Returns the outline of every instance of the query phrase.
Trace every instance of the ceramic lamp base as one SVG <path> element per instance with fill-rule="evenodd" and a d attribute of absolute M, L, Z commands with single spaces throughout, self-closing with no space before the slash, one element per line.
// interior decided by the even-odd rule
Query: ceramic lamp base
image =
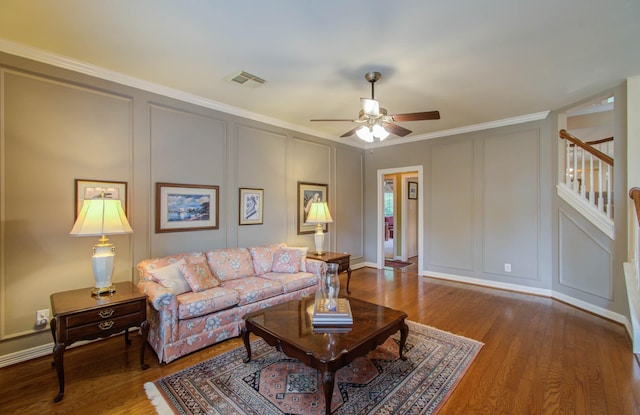
<path fill-rule="evenodd" d="M 315 248 L 316 250 L 315 254 L 318 255 L 322 255 L 325 253 L 323 252 L 324 236 L 323 230 L 321 224 L 317 224 L 316 231 L 314 235 Z"/>
<path fill-rule="evenodd" d="M 92 295 L 96 296 L 109 295 L 115 292 L 115 288 L 112 282 L 112 277 L 114 262 L 115 250 L 115 246 L 106 242 L 106 237 L 105 240 L 101 240 L 101 243 L 96 244 L 93 248 L 92 265 L 95 282 L 95 287 L 92 291 Z"/>

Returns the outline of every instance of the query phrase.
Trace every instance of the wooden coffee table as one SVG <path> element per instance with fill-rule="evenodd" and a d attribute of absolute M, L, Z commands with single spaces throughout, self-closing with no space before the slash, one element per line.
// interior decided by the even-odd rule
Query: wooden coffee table
<path fill-rule="evenodd" d="M 337 332 L 326 335 L 326 328 L 324 333 L 315 333 L 311 322 L 315 297 L 306 297 L 300 300 L 295 300 L 244 315 L 245 327 L 241 332 L 247 352 L 245 363 L 251 361 L 250 333 L 254 333 L 288 356 L 299 360 L 310 367 L 318 369 L 321 373 L 326 406 L 326 414 L 331 414 L 331 402 L 334 386 L 334 378 L 337 370 L 373 350 L 390 336 L 398 331 L 401 332 L 399 351 L 400 359 L 406 359 L 403 353 L 408 333 L 408 327 L 405 321 L 407 313 L 354 298 L 349 298 L 354 324 L 348 332 Z"/>

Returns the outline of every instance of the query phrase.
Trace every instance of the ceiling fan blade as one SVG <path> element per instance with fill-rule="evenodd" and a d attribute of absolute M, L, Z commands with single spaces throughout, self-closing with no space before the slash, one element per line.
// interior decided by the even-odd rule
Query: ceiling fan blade
<path fill-rule="evenodd" d="M 348 137 L 354 134 L 360 128 L 362 128 L 359 126 L 352 129 L 340 136 L 341 137 Z"/>
<path fill-rule="evenodd" d="M 370 117 L 377 117 L 380 113 L 379 103 L 378 101 L 373 99 L 361 98 L 361 103 L 364 114 L 368 115 Z"/>
<path fill-rule="evenodd" d="M 411 133 L 412 131 L 400 126 L 395 124 L 390 123 L 383 126 L 389 132 L 398 136 L 403 137 Z"/>
<path fill-rule="evenodd" d="M 354 122 L 354 120 L 352 119 L 312 119 L 309 121 L 316 122 L 332 122 L 336 121 L 349 122 Z"/>
<path fill-rule="evenodd" d="M 391 115 L 391 118 L 396 122 L 412 121 L 431 120 L 435 120 L 440 119 L 439 111 L 429 111 L 425 112 L 419 112 L 415 113 L 399 114 Z"/>

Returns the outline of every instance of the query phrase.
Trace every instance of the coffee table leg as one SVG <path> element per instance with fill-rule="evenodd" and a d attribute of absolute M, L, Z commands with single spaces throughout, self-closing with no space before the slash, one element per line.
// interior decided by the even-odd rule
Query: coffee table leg
<path fill-rule="evenodd" d="M 400 328 L 401 336 L 399 348 L 399 353 L 401 361 L 402 360 L 407 360 L 407 358 L 404 354 L 404 350 L 409 331 L 408 326 L 403 320 Z"/>
<path fill-rule="evenodd" d="M 325 399 L 325 414 L 331 414 L 331 407 L 334 384 L 335 372 L 327 371 L 322 371 L 322 377 L 323 387 Z"/>
<path fill-rule="evenodd" d="M 247 356 L 243 361 L 244 363 L 248 363 L 251 359 L 251 351 L 249 331 L 248 331 L 245 326 L 241 331 L 241 335 L 247 352 Z"/>

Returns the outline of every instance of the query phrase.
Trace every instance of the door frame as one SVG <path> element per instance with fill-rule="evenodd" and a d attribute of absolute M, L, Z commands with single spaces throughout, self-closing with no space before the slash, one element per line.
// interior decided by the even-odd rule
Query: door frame
<path fill-rule="evenodd" d="M 377 252 L 376 265 L 378 269 L 384 268 L 384 192 L 383 187 L 385 175 L 412 172 L 417 172 L 418 180 L 418 274 L 422 276 L 424 259 L 423 218 L 423 203 L 424 199 L 423 172 L 423 166 L 419 165 L 384 169 L 378 169 L 377 174 Z"/>

